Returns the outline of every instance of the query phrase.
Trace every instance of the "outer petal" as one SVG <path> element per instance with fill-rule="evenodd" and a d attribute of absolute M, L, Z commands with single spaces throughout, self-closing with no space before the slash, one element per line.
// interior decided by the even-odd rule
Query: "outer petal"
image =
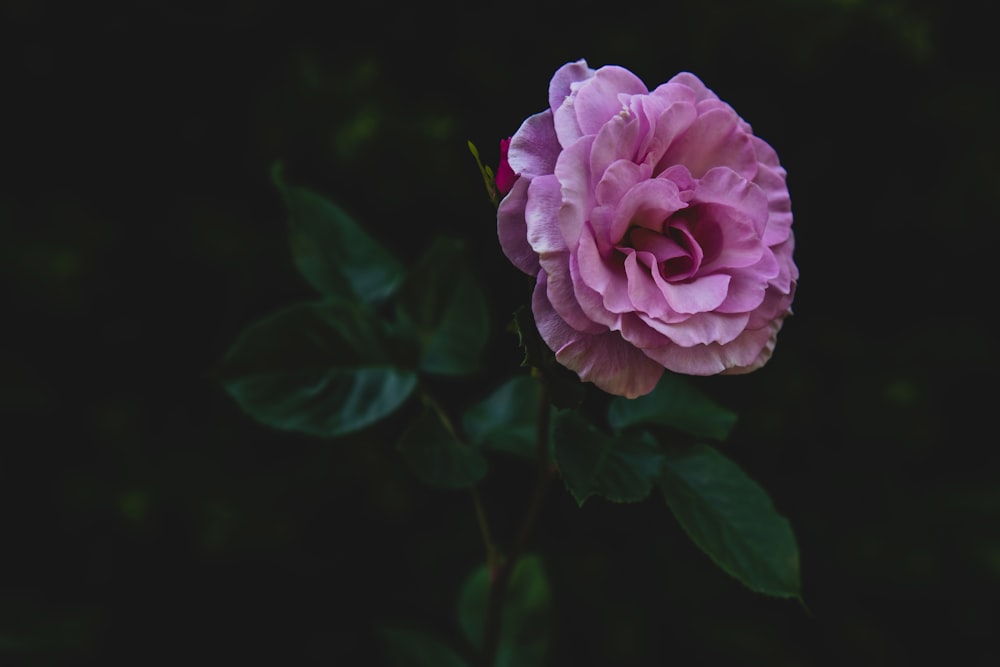
<path fill-rule="evenodd" d="M 664 372 L 663 367 L 624 340 L 618 332 L 610 331 L 595 335 L 578 331 L 567 324 L 554 309 L 547 296 L 546 274 L 542 271 L 536 284 L 532 306 L 538 330 L 546 344 L 555 352 L 557 361 L 564 366 L 576 372 L 584 382 L 592 382 L 606 393 L 633 398 L 650 393 Z"/>
<path fill-rule="evenodd" d="M 772 147 L 757 137 L 751 137 L 759 163 L 757 176 L 753 180 L 764 192 L 769 202 L 769 216 L 764 238 L 765 244 L 772 246 L 783 241 L 790 234 L 793 219 L 791 204 L 786 182 L 786 172 L 779 164 L 777 155 Z"/>
<path fill-rule="evenodd" d="M 728 371 L 732 374 L 750 371 L 757 364 L 763 365 L 770 353 L 766 348 L 770 343 L 773 348 L 771 327 L 758 330 L 746 331 L 730 343 L 725 345 L 716 344 L 700 345 L 686 348 L 675 345 L 643 350 L 646 354 L 660 363 L 669 370 L 679 373 L 699 376 L 719 374 Z"/>
<path fill-rule="evenodd" d="M 498 236 L 503 252 L 514 265 L 522 271 L 534 277 L 540 269 L 537 255 L 528 243 L 525 210 L 527 202 L 527 192 L 532 178 L 523 177 L 516 180 L 511 190 L 500 203 L 497 214 L 497 224 Z"/>
<path fill-rule="evenodd" d="M 552 174 L 561 148 L 556 137 L 551 111 L 547 110 L 527 118 L 513 136 L 508 151 L 508 163 L 515 174 L 526 176 Z"/>
<path fill-rule="evenodd" d="M 565 64 L 557 70 L 550 81 L 548 95 L 550 108 L 553 112 L 561 106 L 564 101 L 571 93 L 572 85 L 586 80 L 592 77 L 595 71 L 589 67 L 585 59 L 581 59 L 575 62 Z"/>
<path fill-rule="evenodd" d="M 680 72 L 669 80 L 667 84 L 680 84 L 686 86 L 694 92 L 697 101 L 708 99 L 718 99 L 717 95 L 712 91 L 695 75 L 689 72 Z"/>
<path fill-rule="evenodd" d="M 583 133 L 587 135 L 596 134 L 604 124 L 622 112 L 628 113 L 620 98 L 620 94 L 639 95 L 649 92 L 644 83 L 630 71 L 618 66 L 606 66 L 597 70 L 594 76 L 581 86 L 575 97 L 574 104 L 577 122 Z"/>
<path fill-rule="evenodd" d="M 542 273 L 546 277 L 547 285 L 546 295 L 559 316 L 574 329 L 585 333 L 594 334 L 606 332 L 608 327 L 591 319 L 581 306 L 576 297 L 570 266 L 570 254 L 564 252 L 552 254 L 541 259 Z"/>
<path fill-rule="evenodd" d="M 754 338 L 759 336 L 760 332 L 767 331 L 770 335 L 755 359 L 749 364 L 741 366 L 735 366 L 728 369 L 721 374 L 730 375 L 736 375 L 749 373 L 760 368 L 765 365 L 772 355 L 776 344 L 778 334 L 782 326 L 784 317 L 771 322 L 767 328 L 754 332 Z"/>

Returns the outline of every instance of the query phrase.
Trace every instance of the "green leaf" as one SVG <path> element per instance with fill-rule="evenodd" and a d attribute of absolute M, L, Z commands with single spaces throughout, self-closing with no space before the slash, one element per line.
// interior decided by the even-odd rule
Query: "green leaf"
<path fill-rule="evenodd" d="M 538 379 L 529 375 L 521 375 L 506 382 L 485 399 L 469 408 L 463 416 L 463 429 L 472 444 L 532 460 L 537 460 L 538 420 L 543 388 Z M 545 406 L 551 411 L 551 406 Z"/>
<path fill-rule="evenodd" d="M 483 478 L 487 471 L 487 462 L 479 450 L 459 441 L 451 428 L 434 409 L 428 408 L 423 411 L 403 434 L 397 444 L 397 448 L 418 478 L 429 485 L 447 488 L 465 488 L 473 486 Z"/>
<path fill-rule="evenodd" d="M 468 264 L 464 243 L 439 237 L 431 246 L 414 268 L 401 291 L 398 304 L 400 320 L 418 341 L 420 352 L 420 368 L 426 372 L 446 375 L 465 375 L 479 370 L 482 353 L 489 337 L 489 315 L 486 300 Z"/>
<path fill-rule="evenodd" d="M 326 198 L 306 188 L 285 184 L 282 163 L 276 163 L 272 169 L 272 180 L 283 196 L 289 217 L 289 233 L 294 263 L 305 280 L 321 294 L 351 299 L 371 304 L 381 301 L 393 294 L 402 283 L 405 275 L 403 265 L 364 230 L 341 208 Z"/>
<path fill-rule="evenodd" d="M 552 628 L 551 589 L 540 556 L 528 554 L 518 560 L 509 580 L 501 615 L 500 638 L 495 663 L 496 667 L 540 667 L 545 664 Z M 469 576 L 460 590 L 458 608 L 460 625 L 465 636 L 477 650 L 482 650 L 485 620 L 491 579 L 488 567 L 482 564 Z"/>
<path fill-rule="evenodd" d="M 412 394 L 417 379 L 414 372 L 393 367 L 380 347 L 373 323 L 360 307 L 341 300 L 332 300 L 320 303 L 302 303 L 285 308 L 253 324 L 244 331 L 221 361 L 217 372 L 225 389 L 249 416 L 271 427 L 323 437 L 339 436 L 365 428 L 395 411 Z"/>
<path fill-rule="evenodd" d="M 417 631 L 401 628 L 384 628 L 381 633 L 382 637 L 381 648 L 388 664 L 392 667 L 468 667 L 467 661 L 447 645 L 441 641 Z"/>
<path fill-rule="evenodd" d="M 722 441 L 728 437 L 737 420 L 735 413 L 719 406 L 704 394 L 678 375 L 669 372 L 664 374 L 654 390 L 649 394 L 633 399 L 617 397 L 610 403 L 608 416 L 611 427 L 618 431 L 634 425 L 654 425 L 670 427 L 692 435 Z"/>
<path fill-rule="evenodd" d="M 688 535 L 722 569 L 754 591 L 773 596 L 800 599 L 799 558 L 795 537 L 788 521 L 776 511 L 769 496 L 733 462 L 711 447 L 703 444 L 666 450 L 666 459 L 660 479 L 660 486 L 669 507 Z"/>
<path fill-rule="evenodd" d="M 567 487 L 580 507 L 591 495 L 599 495 L 613 502 L 638 502 L 648 497 L 659 475 L 664 456 L 656 440 L 647 432 L 631 433 L 614 437 L 607 436 L 578 414 L 573 412 L 565 412 L 557 415 L 554 435 L 556 463 Z"/>

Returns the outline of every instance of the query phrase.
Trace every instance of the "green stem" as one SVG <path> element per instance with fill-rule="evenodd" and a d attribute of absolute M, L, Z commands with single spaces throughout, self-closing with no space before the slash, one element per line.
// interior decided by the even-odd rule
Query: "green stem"
<path fill-rule="evenodd" d="M 536 436 L 537 470 L 533 493 L 514 544 L 508 556 L 501 561 L 490 566 L 491 584 L 488 599 L 485 622 L 482 655 L 482 667 L 493 667 L 498 649 L 501 630 L 503 605 L 507 589 L 518 559 L 522 553 L 535 524 L 554 472 L 548 463 L 548 449 L 550 414 L 551 410 L 543 381 Z"/>
<path fill-rule="evenodd" d="M 477 520 L 487 555 L 487 563 L 488 567 L 491 572 L 497 567 L 499 555 L 499 552 L 492 537 L 482 500 L 477 488 L 473 487 L 471 491 L 475 508 Z"/>

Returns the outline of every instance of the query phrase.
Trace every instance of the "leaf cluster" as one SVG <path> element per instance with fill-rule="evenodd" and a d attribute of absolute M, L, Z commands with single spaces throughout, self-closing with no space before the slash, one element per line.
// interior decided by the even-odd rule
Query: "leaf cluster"
<path fill-rule="evenodd" d="M 652 393 L 636 399 L 609 396 L 599 416 L 584 408 L 585 385 L 559 364 L 539 336 L 529 307 L 515 311 L 510 325 L 525 355 L 521 369 L 455 416 L 428 390 L 425 379 L 436 376 L 467 378 L 478 372 L 491 331 L 486 298 L 459 240 L 437 237 L 413 265 L 406 267 L 340 207 L 313 190 L 286 182 L 280 163 L 273 168 L 273 183 L 285 201 L 291 255 L 298 272 L 317 294 L 314 299 L 289 305 L 252 324 L 240 334 L 217 368 L 222 386 L 248 416 L 271 427 L 321 438 L 336 438 L 368 428 L 414 401 L 419 407 L 396 439 L 395 448 L 419 481 L 441 489 L 473 488 L 488 475 L 492 455 L 532 461 L 556 471 L 579 506 L 593 497 L 616 503 L 638 503 L 658 491 L 684 531 L 720 568 L 757 593 L 800 600 L 798 552 L 792 528 L 759 485 L 715 446 L 729 438 L 738 417 L 712 400 L 683 377 L 667 372 Z M 511 575 L 496 663 L 536 666 L 547 651 L 541 628 L 547 623 L 550 592 L 538 556 L 525 556 Z M 395 627 L 384 635 L 391 663 L 402 665 L 463 665 L 465 658 L 434 638 Z M 487 564 L 471 575 L 460 596 L 460 621 L 470 645 L 478 651 L 490 574 Z"/>

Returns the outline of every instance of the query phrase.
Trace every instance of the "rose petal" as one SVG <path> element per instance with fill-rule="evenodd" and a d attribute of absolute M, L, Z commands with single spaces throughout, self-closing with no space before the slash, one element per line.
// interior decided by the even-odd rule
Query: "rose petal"
<path fill-rule="evenodd" d="M 555 112 L 570 94 L 572 85 L 586 80 L 592 77 L 595 71 L 589 67 L 585 59 L 581 59 L 575 62 L 565 64 L 557 70 L 550 81 L 548 93 L 550 111 Z"/>
<path fill-rule="evenodd" d="M 584 137 L 575 143 L 564 149 L 556 163 L 554 172 L 560 183 L 563 203 L 560 212 L 560 225 L 566 245 L 571 251 L 575 249 L 589 211 L 593 208 L 593 193 L 590 185 L 589 160 L 590 149 L 593 143 L 593 137 Z"/>
<path fill-rule="evenodd" d="M 769 328 L 752 331 L 745 331 L 736 339 L 725 345 L 716 344 L 698 345 L 686 348 L 674 345 L 642 350 L 646 355 L 660 363 L 667 369 L 677 373 L 700 376 L 723 373 L 727 371 L 732 374 L 749 371 L 763 364 L 770 353 L 767 347 L 773 334 Z"/>
<path fill-rule="evenodd" d="M 754 184 L 744 179 L 730 169 L 724 167 L 712 169 L 698 182 L 692 200 L 692 207 L 695 223 L 694 232 L 705 253 L 702 270 L 707 272 L 728 268 L 752 266 L 760 261 L 765 249 L 762 238 L 768 220 L 767 201 L 762 190 Z"/>
<path fill-rule="evenodd" d="M 620 244 L 630 226 L 638 225 L 662 233 L 664 223 L 671 215 L 687 206 L 681 198 L 676 184 L 671 180 L 657 178 L 639 182 L 624 195 L 619 203 L 606 238 L 611 244 Z"/>
<path fill-rule="evenodd" d="M 757 171 L 756 156 L 748 135 L 737 127 L 738 118 L 735 113 L 722 109 L 712 109 L 697 117 L 686 130 L 668 148 L 658 164 L 657 172 L 673 164 L 683 164 L 688 168 L 694 178 L 699 178 L 711 168 L 722 166 L 729 167 L 747 179 L 753 178 Z"/>
<path fill-rule="evenodd" d="M 551 111 L 547 110 L 527 118 L 512 137 L 508 152 L 508 162 L 514 173 L 523 176 L 543 175 L 552 173 L 561 148 L 555 134 Z"/>
<path fill-rule="evenodd" d="M 578 125 L 585 135 L 595 134 L 612 118 L 624 110 L 619 95 L 623 93 L 627 95 L 644 94 L 648 92 L 644 83 L 630 71 L 618 66 L 611 65 L 602 67 L 596 71 L 595 75 L 580 86 L 576 94 L 575 109 Z"/>
<path fill-rule="evenodd" d="M 697 118 L 697 112 L 692 104 L 685 102 L 677 102 L 668 107 L 657 117 L 648 144 L 644 147 L 644 152 L 639 159 L 652 165 L 659 165 L 659 169 L 653 172 L 657 173 L 663 169 L 662 161 L 665 153 L 673 145 L 677 138 L 685 134 Z"/>
<path fill-rule="evenodd" d="M 660 319 L 650 317 L 639 312 L 638 316 L 651 328 L 661 333 L 675 343 L 686 348 L 714 343 L 725 344 L 734 340 L 745 330 L 750 317 L 748 314 L 722 314 L 715 312 L 703 312 L 691 315 L 679 323 L 668 323 Z"/>
<path fill-rule="evenodd" d="M 631 161 L 622 159 L 612 163 L 603 170 L 601 177 L 595 188 L 595 200 L 598 205 L 609 204 L 615 204 L 634 186 L 639 182 L 647 180 L 651 174 L 651 168 L 647 165 L 638 165 Z M 596 151 L 596 141 L 594 147 Z"/>
<path fill-rule="evenodd" d="M 756 340 L 763 336 L 765 331 L 769 335 L 754 360 L 748 364 L 735 366 L 728 368 L 721 373 L 724 375 L 735 375 L 746 374 L 758 369 L 765 365 L 772 355 L 775 348 L 778 334 L 782 327 L 784 317 L 770 322 L 767 327 L 744 334 L 749 338 Z"/>
<path fill-rule="evenodd" d="M 539 275 L 532 302 L 532 308 L 539 333 L 548 346 L 554 351 L 558 362 L 578 374 L 583 381 L 591 382 L 609 394 L 633 398 L 647 394 L 654 389 L 663 372 L 663 367 L 655 362 L 638 349 L 624 340 L 618 332 L 610 331 L 595 335 L 578 331 L 565 322 L 554 309 L 547 296 L 547 277 L 542 271 Z"/>
<path fill-rule="evenodd" d="M 588 318 L 603 325 L 610 330 L 619 330 L 622 315 L 609 311 L 604 305 L 602 295 L 589 287 L 580 275 L 578 258 L 571 254 L 569 260 L 570 277 L 574 290 L 575 299 Z"/>
<path fill-rule="evenodd" d="M 677 79 L 682 75 L 677 75 L 672 80 L 660 85 L 651 92 L 651 95 L 656 97 L 668 104 L 679 102 L 689 103 L 692 106 L 698 102 L 698 92 L 692 87 Z"/>
<path fill-rule="evenodd" d="M 596 134 L 590 156 L 591 173 L 600 179 L 610 166 L 616 162 L 625 161 L 636 166 L 634 157 L 640 133 L 640 124 L 638 119 L 631 116 L 627 117 L 615 116 L 612 120 L 603 126 Z"/>
<path fill-rule="evenodd" d="M 627 247 L 624 265 L 628 281 L 627 285 L 629 297 L 636 310 L 655 318 L 670 315 L 669 309 L 663 294 L 653 279 L 653 273 L 659 274 L 658 266 L 651 271 L 648 267 L 650 262 L 656 267 L 655 258 L 649 252 L 637 252 Z M 646 265 L 640 261 L 640 255 L 644 255 Z"/>
<path fill-rule="evenodd" d="M 612 313 L 622 313 L 632 311 L 634 307 L 628 295 L 628 286 L 624 268 L 624 256 L 615 250 L 604 256 L 599 252 L 593 229 L 586 224 L 580 237 L 576 252 L 581 280 L 601 296 L 604 307 Z"/>
<path fill-rule="evenodd" d="M 620 332 L 623 338 L 634 345 L 645 350 L 673 344 L 670 339 L 650 327 L 635 313 L 627 313 L 619 316 L 620 326 Z"/>
<path fill-rule="evenodd" d="M 582 308 L 576 297 L 573 281 L 569 265 L 570 257 L 569 253 L 562 252 L 549 255 L 541 259 L 542 273 L 547 276 L 547 285 L 546 294 L 549 301 L 561 318 L 573 328 L 581 332 L 593 334 L 607 331 L 608 327 L 594 321 Z"/>
<path fill-rule="evenodd" d="M 718 96 L 708 88 L 704 84 L 699 77 L 689 72 L 680 72 L 671 78 L 667 84 L 679 84 L 687 87 L 694 93 L 696 102 L 706 99 L 718 99 Z"/>
<path fill-rule="evenodd" d="M 528 242 L 525 215 L 528 188 L 532 179 L 522 177 L 515 182 L 511 190 L 499 204 L 497 215 L 497 227 L 499 242 L 504 253 L 511 262 L 522 271 L 533 276 L 539 271 L 538 257 Z"/>
<path fill-rule="evenodd" d="M 757 274 L 752 271 L 735 270 L 730 273 L 731 279 L 727 292 L 725 300 L 713 310 L 723 313 L 748 313 L 759 307 L 764 300 L 767 289 L 767 282 L 758 278 Z M 776 266 L 772 253 L 768 252 L 765 256 Z"/>
<path fill-rule="evenodd" d="M 675 283 L 663 280 L 656 281 L 670 309 L 676 313 L 687 315 L 708 312 L 717 308 L 727 297 L 731 276 L 727 274 L 714 274 L 700 276 L 692 281 Z"/>
<path fill-rule="evenodd" d="M 751 137 L 759 163 L 757 176 L 753 180 L 765 193 L 769 206 L 769 215 L 764 237 L 765 244 L 772 246 L 783 241 L 790 233 L 793 219 L 790 199 L 786 182 L 786 172 L 778 163 L 777 155 L 772 147 L 757 137 Z"/>
<path fill-rule="evenodd" d="M 560 228 L 559 220 L 562 201 L 560 183 L 554 175 L 545 175 L 534 178 L 529 185 L 524 213 L 526 225 L 527 240 L 534 252 L 543 257 L 548 253 L 562 252 L 567 250 Z"/>

